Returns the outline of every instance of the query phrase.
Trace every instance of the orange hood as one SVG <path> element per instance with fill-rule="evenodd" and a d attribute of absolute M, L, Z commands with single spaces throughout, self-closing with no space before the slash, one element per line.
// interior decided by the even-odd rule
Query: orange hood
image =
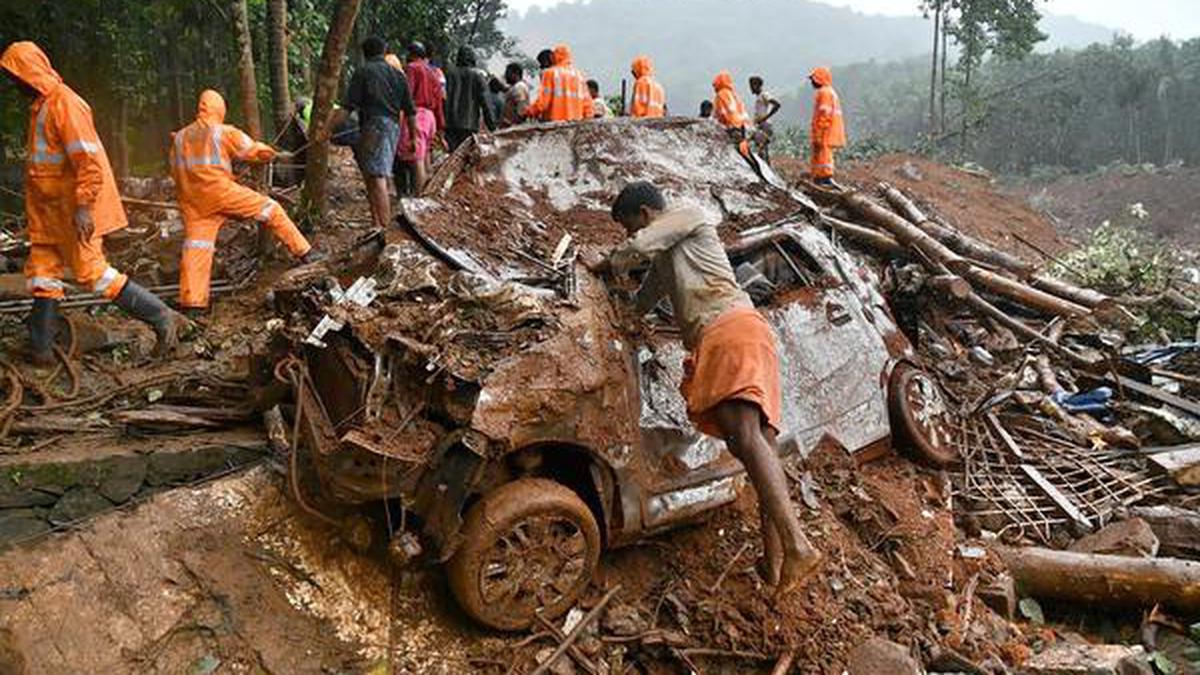
<path fill-rule="evenodd" d="M 729 71 L 723 70 L 715 77 L 712 84 L 713 84 L 714 91 L 719 92 L 724 89 L 733 89 L 733 80 Z"/>
<path fill-rule="evenodd" d="M 53 68 L 46 54 L 33 42 L 24 41 L 11 44 L 0 56 L 0 67 L 7 71 L 37 91 L 41 96 L 45 96 L 62 83 L 62 78 Z"/>
<path fill-rule="evenodd" d="M 394 68 L 401 71 L 405 69 L 403 64 L 397 55 L 389 53 L 384 56 L 384 61 Z"/>
<path fill-rule="evenodd" d="M 647 56 L 642 55 L 634 59 L 631 68 L 633 75 L 637 78 L 648 76 L 653 74 L 653 64 L 651 59 Z"/>
<path fill-rule="evenodd" d="M 197 118 L 198 120 L 203 122 L 220 124 L 224 122 L 226 114 L 226 103 L 222 96 L 216 91 L 210 89 L 202 92 L 199 100 Z"/>
<path fill-rule="evenodd" d="M 829 68 L 822 66 L 814 69 L 809 76 L 817 85 L 823 87 L 832 85 L 832 75 Z"/>
<path fill-rule="evenodd" d="M 574 62 L 570 48 L 565 44 L 560 44 L 554 47 L 554 64 L 557 66 L 570 66 Z"/>

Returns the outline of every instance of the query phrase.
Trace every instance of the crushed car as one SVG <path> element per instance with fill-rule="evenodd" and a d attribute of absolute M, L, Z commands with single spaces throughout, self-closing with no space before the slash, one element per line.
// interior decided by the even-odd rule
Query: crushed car
<path fill-rule="evenodd" d="M 634 317 L 627 290 L 593 275 L 578 260 L 589 251 L 607 251 L 625 235 L 608 217 L 610 199 L 627 180 L 652 180 L 672 198 L 695 201 L 715 219 L 738 278 L 777 332 L 782 371 L 785 431 L 780 440 L 781 454 L 804 456 L 821 442 L 835 442 L 863 462 L 887 452 L 898 439 L 935 464 L 952 460 L 950 413 L 935 382 L 914 365 L 912 348 L 898 330 L 869 267 L 814 226 L 816 206 L 762 166 L 745 162 L 718 127 L 702 120 L 618 120 L 547 125 L 503 131 L 464 145 L 441 166 L 422 197 L 404 200 L 398 229 L 378 235 L 374 246 L 339 279 L 321 275 L 292 279 L 275 291 L 277 305 L 290 316 L 288 355 L 281 364 L 294 388 L 299 444 L 325 501 L 345 505 L 388 504 L 446 567 L 450 588 L 468 615 L 496 629 L 516 630 L 569 609 L 589 583 L 603 551 L 691 521 L 736 499 L 746 483 L 745 473 L 720 440 L 702 435 L 689 424 L 679 389 L 685 351 L 664 306 L 648 317 Z M 402 528 L 393 534 L 411 555 L 418 548 Z"/>

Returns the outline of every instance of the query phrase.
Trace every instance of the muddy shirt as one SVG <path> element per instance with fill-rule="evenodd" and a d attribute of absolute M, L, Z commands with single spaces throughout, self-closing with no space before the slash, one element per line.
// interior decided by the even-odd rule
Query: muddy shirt
<path fill-rule="evenodd" d="M 697 345 L 703 329 L 723 312 L 736 307 L 753 307 L 750 298 L 740 287 L 714 225 L 705 221 L 705 216 L 698 208 L 687 206 L 667 211 L 614 251 L 610 259 L 614 272 L 622 275 L 644 260 L 649 260 L 651 267 L 638 292 L 637 303 L 639 311 L 649 312 L 664 295 L 670 298 L 675 320 L 682 333 L 685 346 L 692 349 Z"/>

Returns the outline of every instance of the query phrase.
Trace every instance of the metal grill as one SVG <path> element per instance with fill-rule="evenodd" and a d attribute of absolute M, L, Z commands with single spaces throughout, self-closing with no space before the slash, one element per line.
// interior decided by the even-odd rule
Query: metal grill
<path fill-rule="evenodd" d="M 1031 416 L 988 412 L 968 418 L 961 427 L 960 448 L 964 469 L 959 478 L 959 500 L 966 512 L 984 523 L 1004 522 L 999 535 L 1019 534 L 1049 544 L 1057 530 L 1076 535 L 1096 530 L 1110 522 L 1116 510 L 1168 490 L 1169 486 L 1162 478 L 1151 476 L 1139 467 L 1139 459 L 1121 451 L 1087 448 L 1057 436 L 1042 420 Z"/>

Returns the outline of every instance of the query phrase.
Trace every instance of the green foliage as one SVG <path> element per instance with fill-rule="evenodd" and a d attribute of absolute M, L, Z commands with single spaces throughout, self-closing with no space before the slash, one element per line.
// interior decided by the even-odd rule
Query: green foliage
<path fill-rule="evenodd" d="M 1177 267 L 1169 252 L 1152 236 L 1137 226 L 1149 216 L 1141 203 L 1131 205 L 1119 216 L 1103 223 L 1093 231 L 1086 245 L 1064 257 L 1061 265 L 1055 265 L 1053 273 L 1085 286 L 1113 295 L 1148 295 L 1163 292 L 1177 273 Z"/>

